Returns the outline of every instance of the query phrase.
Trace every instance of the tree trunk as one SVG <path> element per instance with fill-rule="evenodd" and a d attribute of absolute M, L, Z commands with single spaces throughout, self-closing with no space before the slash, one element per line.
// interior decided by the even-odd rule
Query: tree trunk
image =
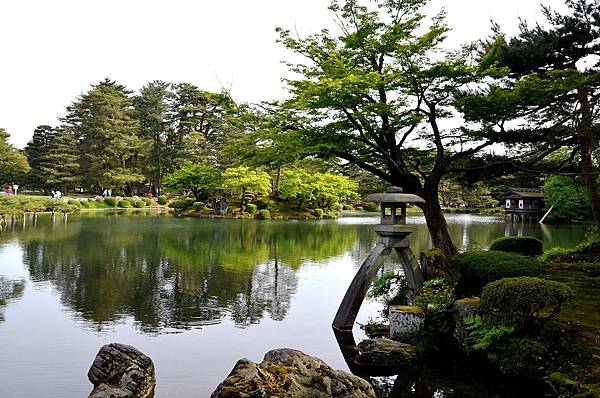
<path fill-rule="evenodd" d="M 581 160 L 581 165 L 584 182 L 588 192 L 595 226 L 600 230 L 600 195 L 598 191 L 598 187 L 596 181 L 596 176 L 593 165 L 593 138 L 592 131 L 593 117 L 586 88 L 578 88 L 578 95 L 580 103 L 581 119 L 578 134 L 578 139 L 580 148 Z"/>
<path fill-rule="evenodd" d="M 434 247 L 438 248 L 443 250 L 446 256 L 455 256 L 458 252 L 451 238 L 446 220 L 443 213 L 437 196 L 437 192 L 425 192 L 422 196 L 426 203 L 421 205 L 420 206 L 424 214 Z"/>

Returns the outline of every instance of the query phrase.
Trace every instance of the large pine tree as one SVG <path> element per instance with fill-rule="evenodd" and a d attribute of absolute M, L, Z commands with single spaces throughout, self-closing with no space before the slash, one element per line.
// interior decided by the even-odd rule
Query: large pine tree
<path fill-rule="evenodd" d="M 142 159 L 147 156 L 148 146 L 138 135 L 139 131 L 139 121 L 134 117 L 133 101 L 131 93 L 126 87 L 108 79 L 92 86 L 92 89 L 77 99 L 72 105 L 67 108 L 67 115 L 64 120 L 79 140 L 81 156 L 81 169 L 83 181 L 88 187 L 98 191 L 106 187 L 131 193 L 135 185 L 141 183 L 145 178 L 142 172 Z"/>
<path fill-rule="evenodd" d="M 67 129 L 58 127 L 55 131 L 48 145 L 46 154 L 43 158 L 40 170 L 40 175 L 44 180 L 44 185 L 50 189 L 59 189 L 63 192 L 72 192 L 81 183 L 80 176 L 79 151 L 77 137 Z"/>
<path fill-rule="evenodd" d="M 39 189 L 46 190 L 50 188 L 46 183 L 46 179 L 43 172 L 44 167 L 47 167 L 47 157 L 49 153 L 49 146 L 54 134 L 54 129 L 48 125 L 39 125 L 34 131 L 32 139 L 28 143 L 24 151 L 28 159 L 31 169 L 27 176 L 27 181 L 24 183 L 31 189 Z"/>

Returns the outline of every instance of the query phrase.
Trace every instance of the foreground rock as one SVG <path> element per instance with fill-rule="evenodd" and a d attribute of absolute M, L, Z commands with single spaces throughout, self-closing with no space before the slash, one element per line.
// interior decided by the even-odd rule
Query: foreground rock
<path fill-rule="evenodd" d="M 398 368 L 412 366 L 417 360 L 417 354 L 415 346 L 399 342 L 384 338 L 375 338 L 362 341 L 357 346 L 359 353 L 356 359 L 356 363 L 361 366 L 368 366 L 375 367 L 379 370 L 386 369 L 393 370 L 397 370 Z"/>
<path fill-rule="evenodd" d="M 269 397 L 295 398 L 318 397 L 353 398 L 376 398 L 375 392 L 372 387 L 367 381 L 347 373 L 333 369 L 320 359 L 309 356 L 299 351 L 290 349 L 277 349 L 267 353 L 260 365 L 246 359 L 239 360 L 225 381 L 212 393 L 211 398 L 250 398 Z"/>
<path fill-rule="evenodd" d="M 132 346 L 115 343 L 102 346 L 88 372 L 88 378 L 95 387 L 88 398 L 151 398 L 154 394 L 154 388 L 156 383 L 154 365 L 150 358 Z"/>

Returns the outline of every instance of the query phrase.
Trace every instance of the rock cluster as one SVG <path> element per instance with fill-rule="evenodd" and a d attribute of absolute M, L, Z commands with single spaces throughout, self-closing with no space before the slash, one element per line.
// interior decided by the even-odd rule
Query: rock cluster
<path fill-rule="evenodd" d="M 230 398 L 271 397 L 292 398 L 315 397 L 355 398 L 376 398 L 375 392 L 372 387 L 367 381 L 342 371 L 335 370 L 321 360 L 307 355 L 299 351 L 290 349 L 277 349 L 267 353 L 262 362 L 258 364 L 246 359 L 239 360 L 226 380 L 212 393 L 211 398 Z"/>
<path fill-rule="evenodd" d="M 94 387 L 88 398 L 153 398 L 156 381 L 153 361 L 150 358 L 132 346 L 115 343 L 111 343 L 101 348 L 88 372 L 88 378 Z"/>

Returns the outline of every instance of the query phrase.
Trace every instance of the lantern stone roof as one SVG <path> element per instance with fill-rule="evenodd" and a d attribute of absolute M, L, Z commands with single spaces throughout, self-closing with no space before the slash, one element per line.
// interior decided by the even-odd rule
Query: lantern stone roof
<path fill-rule="evenodd" d="M 416 195 L 412 194 L 404 194 L 402 188 L 396 187 L 389 187 L 385 193 L 378 193 L 372 194 L 366 197 L 365 201 L 369 202 L 384 203 L 425 203 L 424 199 Z"/>

